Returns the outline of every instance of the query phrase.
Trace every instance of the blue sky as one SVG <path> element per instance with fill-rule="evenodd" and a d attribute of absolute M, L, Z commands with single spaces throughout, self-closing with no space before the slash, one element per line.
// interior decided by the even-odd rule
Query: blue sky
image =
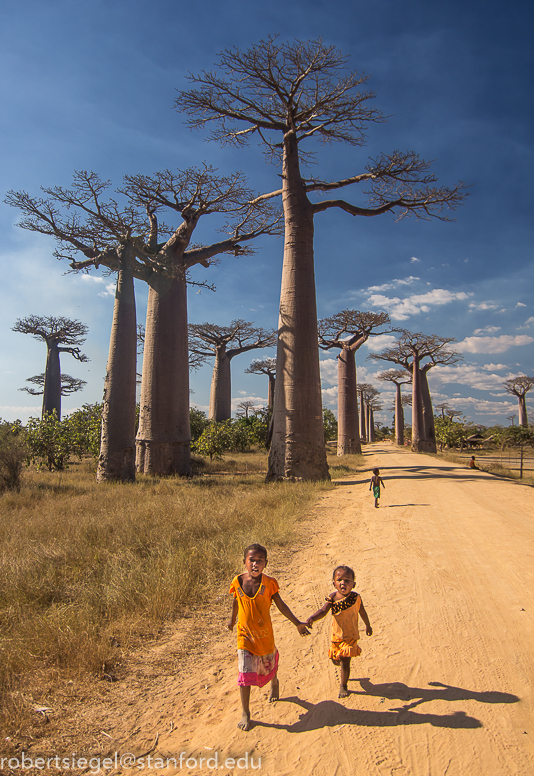
<path fill-rule="evenodd" d="M 285 39 L 322 37 L 349 56 L 352 68 L 369 73 L 376 104 L 390 119 L 370 129 L 367 147 L 352 149 L 338 144 L 320 151 L 314 173 L 333 180 L 362 171 L 369 155 L 411 148 L 432 163 L 441 183 L 453 185 L 459 179 L 471 185 L 469 198 L 451 223 L 407 219 L 398 223 L 389 215 L 364 220 L 330 210 L 316 217 L 316 265 L 319 317 L 328 316 L 348 307 L 389 312 L 395 324 L 416 331 L 455 337 L 464 360 L 457 368 L 433 368 L 429 380 L 436 404 L 445 400 L 476 422 L 508 424 L 507 417 L 517 411 L 515 401 L 502 388 L 503 379 L 519 374 L 534 375 L 533 236 L 533 15 L 531 2 L 388 0 L 272 0 L 268 5 L 237 0 L 191 4 L 168 0 L 47 0 L 4 0 L 0 14 L 1 163 L 0 194 L 19 188 L 38 196 L 40 186 L 69 185 L 74 169 L 93 170 L 119 186 L 123 175 L 209 162 L 223 172 L 242 169 L 258 192 L 278 188 L 278 168 L 268 165 L 255 144 L 244 150 L 222 149 L 187 128 L 173 106 L 177 89 L 186 88 L 186 72 L 211 67 L 219 50 L 234 45 L 246 47 L 273 33 Z M 27 378 L 44 370 L 45 346 L 29 336 L 10 331 L 16 319 L 29 315 L 61 315 L 79 319 L 90 327 L 85 350 L 91 361 L 84 365 L 64 356 L 61 370 L 87 381 L 85 391 L 63 400 L 64 413 L 86 402 L 101 401 L 113 304 L 112 277 L 65 275 L 67 265 L 53 258 L 54 241 L 16 227 L 17 210 L 0 204 L 0 308 L 1 344 L 0 417 L 8 420 L 40 414 L 40 399 L 19 391 Z M 190 321 L 224 324 L 239 316 L 268 328 L 277 324 L 283 241 L 271 237 L 249 258 L 223 257 L 219 267 L 196 271 L 196 277 L 216 284 L 216 293 L 189 291 Z M 243 374 L 253 358 L 274 355 L 274 351 L 238 356 L 233 363 L 233 398 L 266 403 L 267 378 Z M 335 355 L 322 354 L 325 404 L 336 409 Z M 193 403 L 207 407 L 211 369 L 208 365 L 192 376 Z M 358 357 L 359 378 L 370 383 L 384 364 L 369 363 L 365 346 Z M 194 239 L 208 242 L 218 237 L 207 218 Z M 148 290 L 138 283 L 138 316 L 143 321 Z M 362 205 L 362 194 L 353 186 L 343 196 Z M 392 394 L 377 382 L 388 408 Z"/>

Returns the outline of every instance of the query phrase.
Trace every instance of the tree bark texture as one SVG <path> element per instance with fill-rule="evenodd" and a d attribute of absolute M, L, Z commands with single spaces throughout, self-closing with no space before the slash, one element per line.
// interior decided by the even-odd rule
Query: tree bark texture
<path fill-rule="evenodd" d="M 424 367 L 420 370 L 421 382 L 422 405 L 423 415 L 424 436 L 425 446 L 425 451 L 433 453 L 437 452 L 435 429 L 433 411 L 431 397 L 428 384 L 427 371 Z"/>
<path fill-rule="evenodd" d="M 60 366 L 60 350 L 58 342 L 52 339 L 47 342 L 47 355 L 44 386 L 42 413 L 43 418 L 48 413 L 56 412 L 59 421 L 61 418 L 61 389 Z"/>
<path fill-rule="evenodd" d="M 187 315 L 187 290 L 185 276 L 168 280 L 158 275 L 151 281 L 147 311 L 141 394 L 139 427 L 137 436 L 136 463 L 137 471 L 149 474 L 190 476 L 191 470 L 189 404 L 189 369 Z"/>
<path fill-rule="evenodd" d="M 226 351 L 225 345 L 217 349 L 212 376 L 209 407 L 209 420 L 217 422 L 227 420 L 231 418 L 231 360 Z"/>
<path fill-rule="evenodd" d="M 404 415 L 401 392 L 401 385 L 396 383 L 395 410 L 395 443 L 399 446 L 404 446 Z"/>
<path fill-rule="evenodd" d="M 526 404 L 526 397 L 526 395 L 518 396 L 519 411 L 518 416 L 518 426 L 528 427 L 528 422 Z"/>
<path fill-rule="evenodd" d="M 294 133 L 288 133 L 284 139 L 283 180 L 283 204 L 285 219 L 285 238 L 277 350 L 277 370 L 273 422 L 273 434 L 270 452 L 267 480 L 296 477 L 308 480 L 324 480 L 329 478 L 324 437 L 319 360 L 313 242 L 314 230 L 312 205 L 307 197 L 299 168 L 299 153 Z"/>
<path fill-rule="evenodd" d="M 269 381 L 268 388 L 268 399 L 267 404 L 269 409 L 272 409 L 274 405 L 275 386 L 276 382 L 275 376 L 269 373 L 268 377 Z"/>
<path fill-rule="evenodd" d="M 376 441 L 374 425 L 374 413 L 372 407 L 368 405 L 368 438 L 371 443 Z"/>
<path fill-rule="evenodd" d="M 361 441 L 367 441 L 367 435 L 366 412 L 366 408 L 365 399 L 362 392 L 360 395 L 360 435 Z"/>
<path fill-rule="evenodd" d="M 338 456 L 349 454 L 361 454 L 361 447 L 359 422 L 355 352 L 347 348 L 343 348 L 338 356 L 338 431 L 337 452 Z"/>
<path fill-rule="evenodd" d="M 136 358 L 137 340 L 136 315 L 133 274 L 128 267 L 122 267 L 118 274 L 104 392 L 102 419 L 101 445 L 96 478 L 98 482 L 119 480 L 135 481 L 135 425 L 136 403 Z"/>

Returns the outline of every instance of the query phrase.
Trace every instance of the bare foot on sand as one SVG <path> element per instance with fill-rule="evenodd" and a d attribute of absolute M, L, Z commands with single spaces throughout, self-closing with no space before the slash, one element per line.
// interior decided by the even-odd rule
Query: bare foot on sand
<path fill-rule="evenodd" d="M 269 703 L 276 702 L 279 698 L 279 680 L 275 677 L 271 683 L 271 691 L 269 697 Z"/>
<path fill-rule="evenodd" d="M 348 697 L 350 695 L 350 691 L 346 685 L 341 684 L 338 696 L 340 698 Z"/>
<path fill-rule="evenodd" d="M 242 717 L 237 726 L 241 729 L 245 731 L 246 731 L 250 730 L 251 726 L 251 721 L 250 714 L 248 714 L 244 712 Z"/>

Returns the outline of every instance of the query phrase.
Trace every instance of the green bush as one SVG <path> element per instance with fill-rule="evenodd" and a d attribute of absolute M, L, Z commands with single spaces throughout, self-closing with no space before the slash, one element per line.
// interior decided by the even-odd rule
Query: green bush
<path fill-rule="evenodd" d="M 0 420 L 0 491 L 9 490 L 19 492 L 22 484 L 22 474 L 28 455 L 28 448 L 26 440 L 25 433 L 20 421 L 15 421 L 14 423 L 4 422 Z"/>

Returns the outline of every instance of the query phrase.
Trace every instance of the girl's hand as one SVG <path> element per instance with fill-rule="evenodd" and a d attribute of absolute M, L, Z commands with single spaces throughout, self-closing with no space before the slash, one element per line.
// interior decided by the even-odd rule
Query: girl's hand
<path fill-rule="evenodd" d="M 305 625 L 310 628 L 313 626 L 313 621 L 314 623 L 312 616 L 305 621 Z"/>
<path fill-rule="evenodd" d="M 232 631 L 234 626 L 234 622 L 232 619 L 228 621 L 227 626 L 228 630 L 231 631 Z"/>
<path fill-rule="evenodd" d="M 298 631 L 301 636 L 309 635 L 309 632 L 307 628 L 307 623 L 301 622 L 299 622 L 296 626 Z"/>
<path fill-rule="evenodd" d="M 367 636 L 371 636 L 373 632 L 373 631 L 372 627 L 370 625 L 366 627 L 366 634 Z"/>

